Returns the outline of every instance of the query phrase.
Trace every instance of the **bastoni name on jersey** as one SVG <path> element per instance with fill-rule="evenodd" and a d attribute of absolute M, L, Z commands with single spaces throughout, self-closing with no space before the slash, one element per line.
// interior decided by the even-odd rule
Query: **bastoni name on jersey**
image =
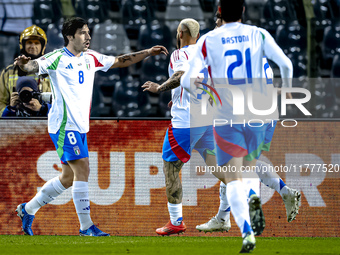
<path fill-rule="evenodd" d="M 236 43 L 249 42 L 249 36 L 247 35 L 239 35 L 241 36 L 228 37 L 224 37 L 220 38 L 222 39 L 222 44 L 232 44 Z"/>

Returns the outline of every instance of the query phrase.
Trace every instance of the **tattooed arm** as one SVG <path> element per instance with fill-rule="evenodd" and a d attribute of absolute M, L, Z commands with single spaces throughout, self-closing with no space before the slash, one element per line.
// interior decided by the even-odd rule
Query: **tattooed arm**
<path fill-rule="evenodd" d="M 166 81 L 161 85 L 158 84 L 150 81 L 148 81 L 142 85 L 143 91 L 151 91 L 149 92 L 160 94 L 158 93 L 170 90 L 171 90 L 180 86 L 180 80 L 182 76 L 184 73 L 184 71 L 177 71 Z"/>
<path fill-rule="evenodd" d="M 154 46 L 152 48 L 133 53 L 127 54 L 120 56 L 116 57 L 115 63 L 110 67 L 112 68 L 123 67 L 127 67 L 140 61 L 149 56 L 154 56 L 162 53 L 163 54 L 168 55 L 168 52 L 166 48 L 162 46 Z"/>
<path fill-rule="evenodd" d="M 22 71 L 29 73 L 29 74 L 34 73 L 38 73 L 39 69 L 39 65 L 38 65 L 37 61 L 34 60 L 30 60 L 30 57 L 27 57 L 23 55 L 21 55 L 15 59 L 14 65 L 18 65 Z"/>

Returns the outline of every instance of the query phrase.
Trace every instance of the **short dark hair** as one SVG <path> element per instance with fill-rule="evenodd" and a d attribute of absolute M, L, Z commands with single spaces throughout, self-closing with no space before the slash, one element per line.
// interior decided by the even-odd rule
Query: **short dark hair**
<path fill-rule="evenodd" d="M 241 19 L 243 14 L 244 0 L 220 0 L 221 11 L 221 15 L 222 19 L 226 22 L 233 22 L 237 21 Z"/>
<path fill-rule="evenodd" d="M 63 24 L 62 29 L 62 33 L 64 40 L 64 46 L 67 46 L 69 42 L 67 36 L 71 36 L 70 35 L 74 37 L 75 33 L 76 33 L 77 29 L 81 28 L 85 25 L 88 25 L 88 22 L 82 18 L 78 17 L 74 17 L 67 19 Z"/>

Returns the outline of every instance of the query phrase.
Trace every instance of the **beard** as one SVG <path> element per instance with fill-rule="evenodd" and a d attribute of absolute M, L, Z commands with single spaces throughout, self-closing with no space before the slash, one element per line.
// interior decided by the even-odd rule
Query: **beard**
<path fill-rule="evenodd" d="M 180 49 L 181 46 L 180 39 L 177 35 L 177 49 Z"/>

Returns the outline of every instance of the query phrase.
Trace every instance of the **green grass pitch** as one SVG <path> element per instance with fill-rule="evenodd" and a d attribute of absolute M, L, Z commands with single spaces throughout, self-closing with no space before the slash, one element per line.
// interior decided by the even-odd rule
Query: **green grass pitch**
<path fill-rule="evenodd" d="M 241 247 L 242 239 L 239 237 L 193 237 L 177 236 L 163 237 L 159 236 L 155 237 L 134 237 L 130 236 L 92 237 L 68 236 L 32 236 L 34 237 L 19 235 L 2 235 L 0 238 L 0 254 L 8 255 L 17 254 L 23 255 L 28 254 L 37 255 L 41 254 L 52 255 L 56 254 L 60 255 L 77 254 L 87 255 L 94 254 L 158 254 L 162 255 L 201 254 L 207 255 L 214 254 L 238 254 Z M 269 254 L 292 254 L 296 255 L 305 254 L 333 254 L 340 255 L 340 238 L 304 238 L 300 237 L 282 238 L 270 238 L 258 237 L 257 240 L 256 248 L 252 254 L 260 254 L 264 255 Z"/>

